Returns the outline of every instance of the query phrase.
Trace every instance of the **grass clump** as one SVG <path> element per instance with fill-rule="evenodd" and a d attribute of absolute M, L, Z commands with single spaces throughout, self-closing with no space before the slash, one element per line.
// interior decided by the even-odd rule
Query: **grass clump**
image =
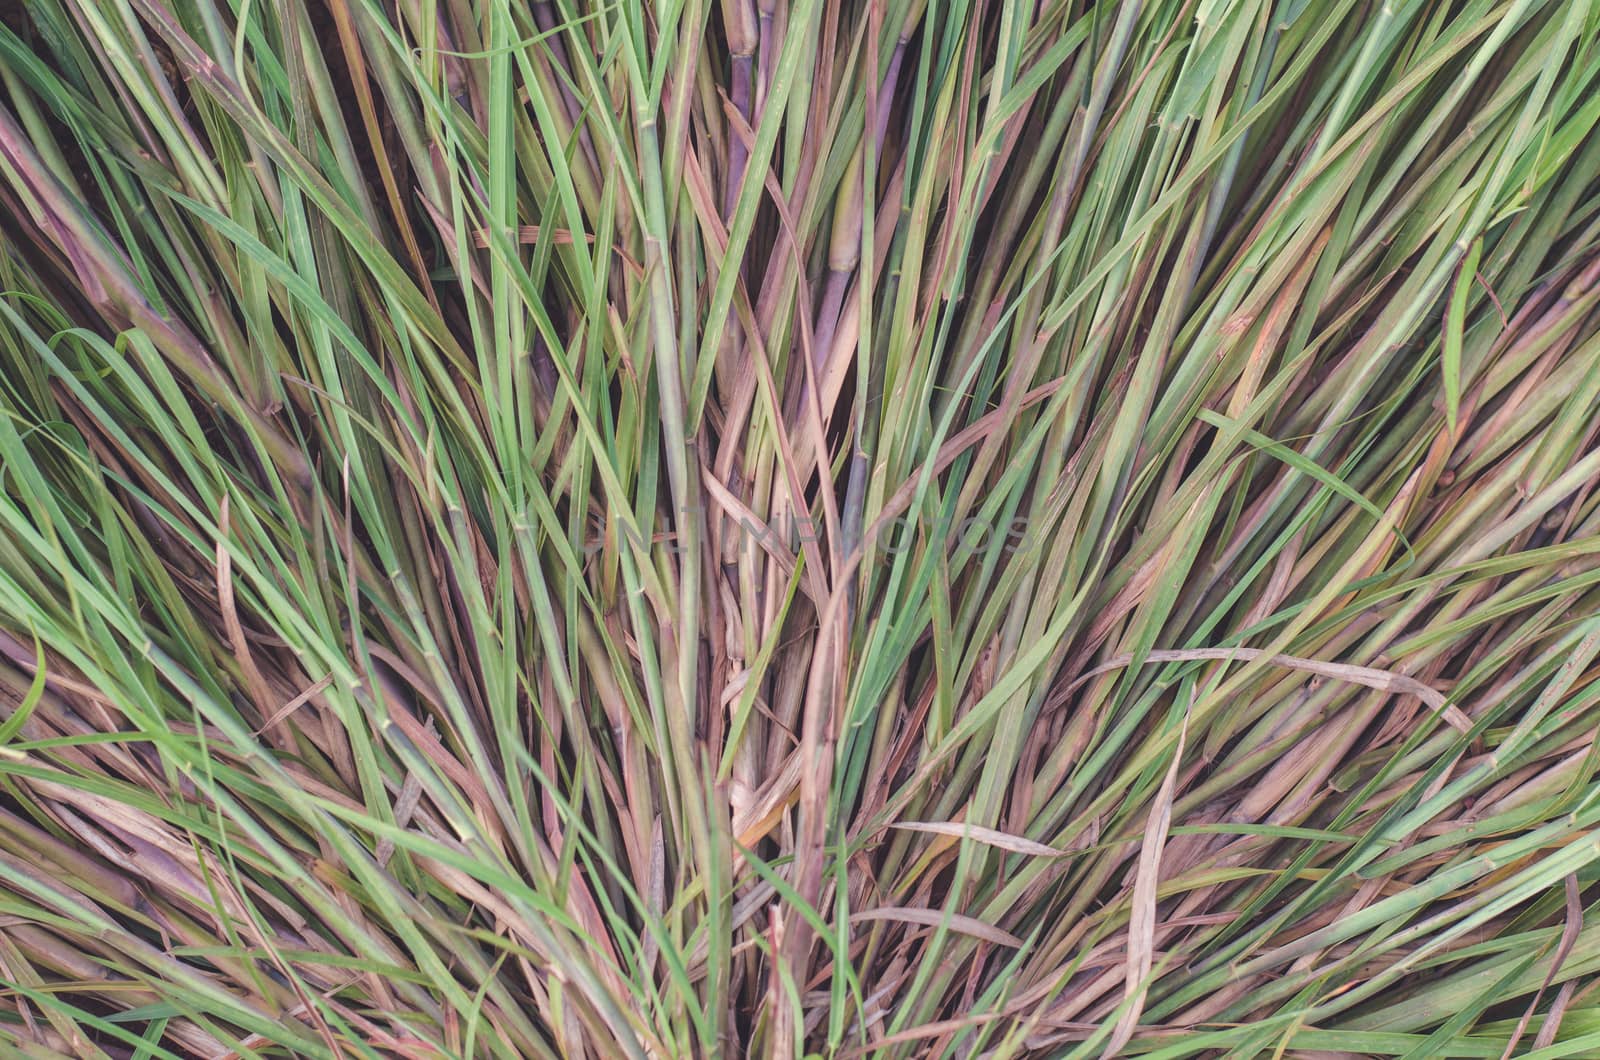
<path fill-rule="evenodd" d="M 0 7 L 0 1014 L 0 1052 L 21 1057 L 1598 1056 L 1600 805 L 1600 10 L 1582 0 L 866 3 L 283 0 L 36 0 Z"/>

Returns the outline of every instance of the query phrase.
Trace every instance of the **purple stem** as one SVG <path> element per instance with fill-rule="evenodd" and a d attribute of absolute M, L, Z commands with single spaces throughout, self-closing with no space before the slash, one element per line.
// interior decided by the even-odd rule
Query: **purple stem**
<path fill-rule="evenodd" d="M 758 103 L 764 104 L 770 84 L 774 62 L 772 53 L 773 45 L 773 12 L 769 9 L 768 4 L 762 3 L 758 16 L 758 50 L 759 66 L 762 75 L 758 93 Z"/>
<path fill-rule="evenodd" d="M 883 144 L 895 94 L 897 83 L 908 41 L 903 37 L 898 40 L 892 55 L 882 88 L 878 96 L 874 130 L 875 137 L 874 144 L 878 157 L 882 157 Z"/>
<path fill-rule="evenodd" d="M 735 54 L 732 58 L 732 71 L 731 100 L 735 109 L 747 125 L 750 121 L 752 112 L 751 99 L 754 70 L 754 56 L 749 54 Z M 729 129 L 728 173 L 725 194 L 724 213 L 726 218 L 731 218 L 739 193 L 748 159 L 748 148 L 737 130 Z"/>

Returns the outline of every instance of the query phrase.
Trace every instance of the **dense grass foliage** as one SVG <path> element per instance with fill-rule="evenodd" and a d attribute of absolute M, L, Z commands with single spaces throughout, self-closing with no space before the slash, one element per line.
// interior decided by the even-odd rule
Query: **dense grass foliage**
<path fill-rule="evenodd" d="M 427 1057 L 1600 1056 L 1600 1017 L 1600 330 L 1600 9 L 1584 0 L 1038 0 L 614 0 L 29 0 L 0 7 L 0 1055 L 24 1057 Z"/>

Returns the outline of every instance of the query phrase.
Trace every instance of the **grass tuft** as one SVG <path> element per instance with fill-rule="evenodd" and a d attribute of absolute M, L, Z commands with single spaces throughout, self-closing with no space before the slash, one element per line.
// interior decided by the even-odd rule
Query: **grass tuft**
<path fill-rule="evenodd" d="M 1600 10 L 1586 0 L 1131 0 L 614 1 L 29 0 L 0 7 L 0 1053 L 30 1058 L 1055 1057 L 1584 1057 L 1600 1051 L 1600 177 Z"/>

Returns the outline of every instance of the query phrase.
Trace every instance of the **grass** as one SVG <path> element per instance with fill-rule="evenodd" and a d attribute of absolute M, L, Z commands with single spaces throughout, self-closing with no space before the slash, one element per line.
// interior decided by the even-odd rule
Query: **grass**
<path fill-rule="evenodd" d="M 1581 0 L 719 1 L 30 0 L 0 6 L 0 1054 L 21 1057 L 1449 1057 L 1600 1056 L 1600 114 L 1600 8 Z"/>

